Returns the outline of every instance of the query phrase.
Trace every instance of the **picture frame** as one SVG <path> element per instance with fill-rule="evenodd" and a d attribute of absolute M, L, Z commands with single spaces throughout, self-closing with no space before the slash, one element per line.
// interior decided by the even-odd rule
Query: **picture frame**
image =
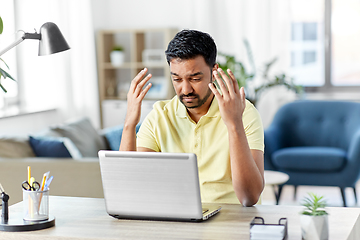
<path fill-rule="evenodd" d="M 142 59 L 144 63 L 164 63 L 165 57 L 164 50 L 160 49 L 144 49 L 142 53 Z"/>

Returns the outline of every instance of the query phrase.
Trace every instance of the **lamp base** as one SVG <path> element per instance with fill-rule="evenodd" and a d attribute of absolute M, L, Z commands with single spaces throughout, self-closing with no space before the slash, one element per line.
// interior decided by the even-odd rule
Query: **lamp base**
<path fill-rule="evenodd" d="M 31 231 L 44 229 L 49 228 L 55 226 L 55 217 L 50 215 L 49 219 L 41 221 L 26 221 L 21 218 L 17 218 L 15 219 L 9 218 L 9 219 L 6 223 L 0 222 L 0 231 L 14 232 L 23 231 Z"/>

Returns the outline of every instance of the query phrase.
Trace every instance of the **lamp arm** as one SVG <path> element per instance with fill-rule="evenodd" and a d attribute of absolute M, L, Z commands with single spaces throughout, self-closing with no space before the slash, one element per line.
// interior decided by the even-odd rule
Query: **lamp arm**
<path fill-rule="evenodd" d="M 8 51 L 19 44 L 26 39 L 34 39 L 41 40 L 41 34 L 35 33 L 24 33 L 20 38 L 16 40 L 7 47 L 0 52 L 0 56 L 1 56 Z"/>

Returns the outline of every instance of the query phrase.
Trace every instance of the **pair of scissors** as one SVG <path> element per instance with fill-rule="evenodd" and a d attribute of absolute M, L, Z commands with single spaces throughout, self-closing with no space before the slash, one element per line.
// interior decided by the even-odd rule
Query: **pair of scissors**
<path fill-rule="evenodd" d="M 25 190 L 34 191 L 38 191 L 40 189 L 40 185 L 37 181 L 33 181 L 31 185 L 28 181 L 24 181 L 22 184 L 22 188 Z"/>

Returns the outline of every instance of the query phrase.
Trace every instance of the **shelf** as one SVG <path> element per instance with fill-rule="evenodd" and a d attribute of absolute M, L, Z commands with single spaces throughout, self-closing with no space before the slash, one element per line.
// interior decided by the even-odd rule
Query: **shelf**
<path fill-rule="evenodd" d="M 104 125 L 104 119 L 114 117 L 103 115 L 102 102 L 106 100 L 126 100 L 127 94 L 131 81 L 142 69 L 146 67 L 152 75 L 152 80 L 153 86 L 145 98 L 149 100 L 160 100 L 172 98 L 175 94 L 171 82 L 171 78 L 169 68 L 165 58 L 165 50 L 168 44 L 178 31 L 175 29 L 118 29 L 114 30 L 102 30 L 98 32 L 97 38 L 98 72 L 99 94 L 99 102 L 102 128 Z M 111 62 L 110 57 L 110 53 L 115 45 L 120 45 L 124 47 L 125 62 L 118 66 L 114 66 Z"/>

